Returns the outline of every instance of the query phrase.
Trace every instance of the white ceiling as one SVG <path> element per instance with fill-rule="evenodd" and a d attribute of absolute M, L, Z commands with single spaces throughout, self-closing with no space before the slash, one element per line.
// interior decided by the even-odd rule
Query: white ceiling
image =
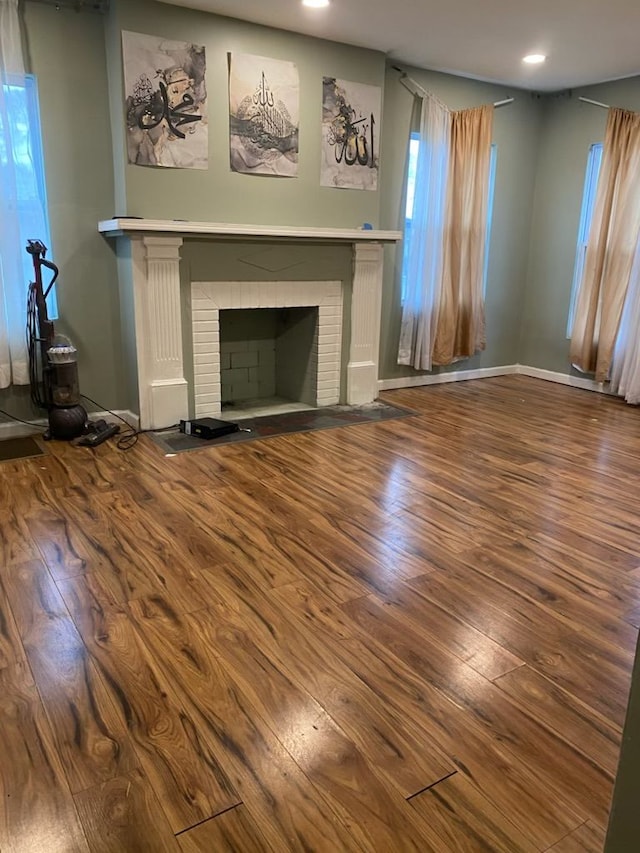
<path fill-rule="evenodd" d="M 302 7 L 300 0 L 161 0 L 171 4 L 204 10 L 261 24 L 379 50 L 398 62 L 539 91 L 554 91 L 640 74 L 640 2 L 636 0 L 449 0 L 332 0 L 329 8 L 317 10 Z M 543 66 L 525 66 L 520 59 L 528 53 L 544 53 L 549 57 Z"/>

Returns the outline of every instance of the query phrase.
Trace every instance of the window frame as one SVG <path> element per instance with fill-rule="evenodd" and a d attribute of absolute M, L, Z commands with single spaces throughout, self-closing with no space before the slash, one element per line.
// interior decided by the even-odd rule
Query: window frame
<path fill-rule="evenodd" d="M 602 163 L 603 143 L 599 142 L 590 144 L 587 156 L 580 217 L 577 236 L 576 252 L 575 256 L 566 331 L 566 338 L 571 339 L 577 304 L 577 297 L 584 270 L 590 231 L 596 199 L 598 182 Z"/>
<path fill-rule="evenodd" d="M 408 263 L 408 256 L 415 199 L 415 189 L 420 141 L 420 131 L 412 131 L 410 136 L 406 170 L 405 193 L 405 209 L 402 250 L 401 283 L 401 304 L 404 304 L 406 296 L 406 279 Z"/>
<path fill-rule="evenodd" d="M 46 175 L 37 78 L 32 74 L 17 75 L 7 74 L 0 83 L 4 91 L 4 96 L 13 99 L 17 90 L 23 92 L 23 100 L 21 107 L 27 119 L 22 141 L 25 151 L 19 165 L 23 168 L 30 168 L 33 191 L 29 197 L 25 196 L 18 198 L 17 212 L 21 237 L 22 267 L 24 278 L 25 292 L 34 275 L 31 257 L 26 251 L 26 239 L 39 239 L 47 246 L 49 258 L 53 255 L 46 183 Z M 58 319 L 56 289 L 54 284 L 47 297 L 47 306 L 50 319 Z M 36 205 L 40 207 L 43 221 L 37 226 L 38 234 L 33 233 L 30 221 L 30 213 Z"/>
<path fill-rule="evenodd" d="M 401 273 L 401 304 L 405 303 L 406 287 L 406 272 L 408 265 L 408 257 L 413 209 L 415 202 L 415 188 L 420 141 L 420 131 L 412 131 L 409 142 L 406 172 L 405 191 L 405 206 L 403 251 Z M 484 299 L 486 295 L 488 276 L 489 258 L 495 194 L 495 185 L 497 166 L 497 143 L 491 142 L 489 173 L 489 185 L 486 228 L 482 294 Z"/>

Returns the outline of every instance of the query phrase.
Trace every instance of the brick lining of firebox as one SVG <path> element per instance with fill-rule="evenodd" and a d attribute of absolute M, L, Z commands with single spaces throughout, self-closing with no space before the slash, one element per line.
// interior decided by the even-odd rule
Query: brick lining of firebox
<path fill-rule="evenodd" d="M 236 282 L 193 282 L 191 286 L 195 415 L 199 417 L 220 415 L 221 409 L 221 364 L 219 311 L 234 308 L 283 308 L 316 306 L 318 310 L 318 370 L 316 403 L 318 407 L 336 405 L 340 400 L 340 384 L 343 307 L 343 290 L 341 281 Z"/>

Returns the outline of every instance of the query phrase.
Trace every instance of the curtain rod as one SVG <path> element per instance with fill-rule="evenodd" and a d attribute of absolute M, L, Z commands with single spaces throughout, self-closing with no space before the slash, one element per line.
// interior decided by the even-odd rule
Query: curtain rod
<path fill-rule="evenodd" d="M 606 109 L 610 109 L 610 106 L 604 103 L 598 101 L 583 97 L 579 96 L 577 100 Z"/>
<path fill-rule="evenodd" d="M 394 65 L 391 67 L 401 74 L 400 82 L 410 92 L 415 95 L 429 96 L 429 93 L 414 80 L 402 69 Z M 493 105 L 495 108 L 510 104 L 516 100 L 512 97 L 509 97 L 502 100 L 494 102 Z"/>
<path fill-rule="evenodd" d="M 109 0 L 31 0 L 46 5 L 54 6 L 58 12 L 63 9 L 72 9 L 77 12 L 84 11 L 91 11 L 105 14 L 109 9 Z"/>

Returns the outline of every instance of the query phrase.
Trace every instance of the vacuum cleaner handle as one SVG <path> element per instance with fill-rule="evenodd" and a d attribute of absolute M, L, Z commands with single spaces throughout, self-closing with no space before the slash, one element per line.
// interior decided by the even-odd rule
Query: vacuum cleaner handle
<path fill-rule="evenodd" d="M 45 300 L 48 295 L 51 289 L 55 283 L 59 275 L 59 270 L 57 266 L 52 262 L 48 261 L 44 258 L 40 258 L 40 265 L 47 268 L 53 272 L 53 276 L 49 283 L 47 288 L 43 295 L 44 295 Z"/>
<path fill-rule="evenodd" d="M 32 255 L 35 273 L 36 283 L 43 294 L 45 300 L 59 275 L 59 268 L 52 262 L 45 259 L 47 248 L 40 240 L 28 239 L 27 244 L 26 251 Z M 45 292 L 43 288 L 41 269 L 43 266 L 53 272 L 53 276 Z"/>

